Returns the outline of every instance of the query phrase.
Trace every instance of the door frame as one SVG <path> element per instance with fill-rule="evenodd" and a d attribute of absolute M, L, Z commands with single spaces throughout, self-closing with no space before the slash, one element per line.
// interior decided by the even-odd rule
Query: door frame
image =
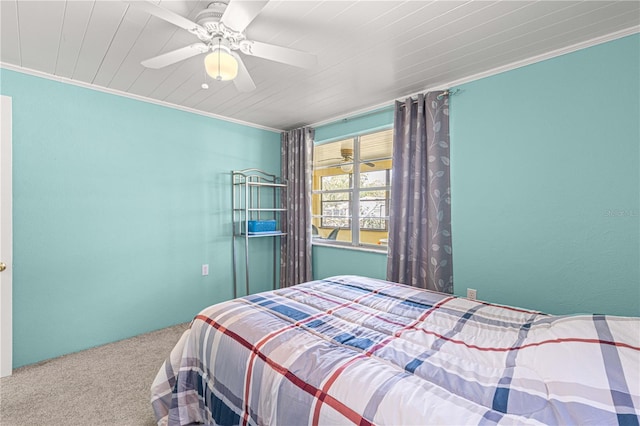
<path fill-rule="evenodd" d="M 0 96 L 0 192 L 2 199 L 0 213 L 0 260 L 6 264 L 6 270 L 0 273 L 0 292 L 1 296 L 0 317 L 0 377 L 12 375 L 12 345 L 13 341 L 12 336 L 12 250 L 13 246 L 12 229 L 12 98 L 7 96 Z"/>

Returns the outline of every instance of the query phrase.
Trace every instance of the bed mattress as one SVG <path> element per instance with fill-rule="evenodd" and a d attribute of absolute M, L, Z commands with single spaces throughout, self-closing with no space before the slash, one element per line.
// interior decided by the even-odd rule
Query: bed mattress
<path fill-rule="evenodd" d="M 198 314 L 162 366 L 152 386 L 152 404 L 158 424 L 332 425 L 336 424 L 383 425 L 554 424 L 639 424 L 640 412 L 640 318 L 597 315 L 556 316 L 431 292 L 395 283 L 354 276 L 340 276 L 268 292 L 251 295 L 208 307 Z"/>

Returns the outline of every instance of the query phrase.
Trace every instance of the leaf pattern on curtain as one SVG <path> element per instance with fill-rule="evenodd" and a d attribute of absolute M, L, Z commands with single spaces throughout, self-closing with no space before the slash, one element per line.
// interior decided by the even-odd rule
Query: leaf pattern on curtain
<path fill-rule="evenodd" d="M 419 95 L 417 101 L 409 98 L 404 102 L 395 102 L 393 172 L 390 213 L 390 226 L 388 247 L 387 280 L 447 293 L 453 293 L 453 278 L 451 232 L 450 154 L 448 97 L 440 91 Z"/>
<path fill-rule="evenodd" d="M 280 287 L 286 287 L 312 280 L 311 243 L 311 213 L 312 167 L 313 144 L 315 129 L 305 127 L 281 133 L 281 177 L 287 184 L 285 194 L 281 199 L 281 207 L 288 210 L 281 215 L 281 229 L 286 235 L 281 240 L 280 273 Z"/>

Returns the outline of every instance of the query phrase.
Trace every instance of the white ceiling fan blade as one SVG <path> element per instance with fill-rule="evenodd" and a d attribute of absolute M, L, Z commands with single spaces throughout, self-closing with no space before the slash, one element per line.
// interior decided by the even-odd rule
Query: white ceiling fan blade
<path fill-rule="evenodd" d="M 221 18 L 221 22 L 226 26 L 238 32 L 243 32 L 246 28 L 261 11 L 269 1 L 267 0 L 252 1 L 238 0 L 231 0 Z"/>
<path fill-rule="evenodd" d="M 158 69 L 189 58 L 208 51 L 209 50 L 208 46 L 203 43 L 194 43 L 196 44 L 189 45 L 179 49 L 168 52 L 141 62 L 142 65 L 148 68 Z"/>
<path fill-rule="evenodd" d="M 249 92 L 255 90 L 256 86 L 246 68 L 243 61 L 237 53 L 232 51 L 231 55 L 235 57 L 238 62 L 238 73 L 236 77 L 233 81 L 235 86 L 238 91 L 243 92 Z"/>
<path fill-rule="evenodd" d="M 303 68 L 313 68 L 317 63 L 317 57 L 314 55 L 309 53 L 257 41 L 244 41 L 241 46 L 243 53 L 254 56 Z"/>
<path fill-rule="evenodd" d="M 144 1 L 122 0 L 126 3 L 128 3 L 137 8 L 166 21 L 191 32 L 196 33 L 204 31 L 205 34 L 207 32 L 204 28 L 188 19 L 158 5 L 149 1 Z"/>

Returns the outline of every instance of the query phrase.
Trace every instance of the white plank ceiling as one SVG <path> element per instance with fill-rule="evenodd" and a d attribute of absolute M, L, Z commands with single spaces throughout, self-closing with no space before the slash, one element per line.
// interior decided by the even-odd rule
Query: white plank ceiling
<path fill-rule="evenodd" d="M 218 82 L 207 77 L 208 91 L 200 88 L 205 79 L 203 54 L 159 70 L 142 67 L 140 61 L 199 41 L 188 32 L 118 0 L 76 1 L 48 1 L 2 0 L 0 4 L 1 22 L 0 60 L 6 68 L 40 72 L 79 82 L 273 129 L 289 129 L 320 122 L 389 102 L 426 89 L 445 88 L 452 83 L 499 68 L 615 34 L 631 34 L 640 28 L 640 1 L 312 1 L 271 0 L 247 29 L 247 38 L 288 47 L 316 54 L 319 62 L 315 68 L 306 70 L 249 56 L 242 57 L 257 87 L 250 93 L 239 93 L 231 82 Z M 164 0 L 155 2 L 193 21 L 198 12 L 207 7 L 209 0 L 172 1 Z"/>

